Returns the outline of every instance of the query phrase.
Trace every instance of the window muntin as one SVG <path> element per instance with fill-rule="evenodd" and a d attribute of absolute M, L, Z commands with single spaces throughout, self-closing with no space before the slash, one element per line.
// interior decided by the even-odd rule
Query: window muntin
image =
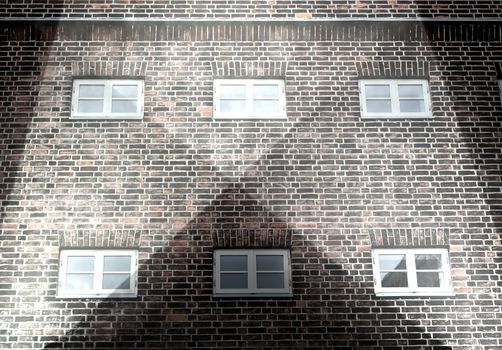
<path fill-rule="evenodd" d="M 291 279 L 290 256 L 289 250 L 281 249 L 254 249 L 250 250 L 238 249 L 227 249 L 225 250 L 216 250 L 214 254 L 214 294 L 221 296 L 291 296 Z"/>
<path fill-rule="evenodd" d="M 141 119 L 143 116 L 143 80 L 132 80 L 118 79 L 114 80 L 106 79 L 75 79 L 73 83 L 72 108 L 71 115 L 73 119 Z"/>
<path fill-rule="evenodd" d="M 424 118 L 432 117 L 428 83 L 426 80 L 397 79 L 391 80 L 381 80 L 374 79 L 370 80 L 360 80 L 359 84 L 361 108 L 361 116 L 363 119 L 368 118 Z"/>
<path fill-rule="evenodd" d="M 282 80 L 268 79 L 218 79 L 214 81 L 214 118 L 240 119 L 286 118 L 285 97 L 284 83 Z"/>
<path fill-rule="evenodd" d="M 433 248 L 427 249 L 375 249 L 373 252 L 373 264 L 376 294 L 380 296 L 405 295 L 448 295 L 452 293 L 447 250 L 442 248 Z"/>
<path fill-rule="evenodd" d="M 135 250 L 75 250 L 62 250 L 60 256 L 59 287 L 58 295 L 62 297 L 131 297 L 136 296 L 136 284 L 137 254 Z"/>

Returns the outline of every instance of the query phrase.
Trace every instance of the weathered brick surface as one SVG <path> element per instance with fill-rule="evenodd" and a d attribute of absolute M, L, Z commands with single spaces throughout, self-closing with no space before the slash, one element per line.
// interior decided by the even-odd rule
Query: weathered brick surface
<path fill-rule="evenodd" d="M 500 24 L 337 23 L 198 23 L 92 23 L 3 24 L 0 73 L 1 181 L 0 344 L 7 349 L 76 348 L 85 349 L 247 349 L 416 349 L 493 350 L 502 348 L 501 141 L 501 101 L 497 81 L 502 60 Z M 455 297 L 378 298 L 374 296 L 370 247 L 382 237 L 423 242 L 449 246 Z M 117 247 L 138 247 L 140 254 L 138 298 L 127 300 L 62 299 L 55 297 L 60 247 Z M 212 297 L 212 250 L 216 247 L 291 247 L 294 298 L 221 299 Z M 230 75 L 283 76 L 286 82 L 288 119 L 284 121 L 216 121 L 211 117 L 213 77 Z M 143 121 L 69 121 L 72 78 L 92 75 L 142 76 L 145 80 L 145 116 Z M 434 118 L 429 120 L 361 121 L 357 79 L 382 70 L 389 76 L 412 76 L 411 70 L 430 79 Z"/>
<path fill-rule="evenodd" d="M 178 0 L 157 0 L 153 1 L 137 0 L 82 0 L 69 2 L 61 0 L 3 0 L 0 9 L 0 16 L 5 17 L 31 18 L 35 17 L 58 18 L 76 18 L 80 17 L 95 18 L 192 18 L 196 19 L 221 18 L 290 18 L 301 20 L 315 18 L 380 18 L 384 17 L 403 18 L 423 17 L 428 18 L 501 18 L 502 6 L 499 0 L 329 0 L 311 0 L 307 1 L 289 0 L 210 0 L 200 1 Z"/>

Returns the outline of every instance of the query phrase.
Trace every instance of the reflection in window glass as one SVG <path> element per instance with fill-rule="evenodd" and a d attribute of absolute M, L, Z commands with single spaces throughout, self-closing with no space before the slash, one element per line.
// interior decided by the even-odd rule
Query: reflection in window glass
<path fill-rule="evenodd" d="M 245 255 L 224 255 L 220 257 L 221 270 L 224 271 L 247 271 L 247 267 L 248 257 Z"/>
<path fill-rule="evenodd" d="M 136 99 L 138 94 L 138 86 L 136 85 L 113 85 L 112 88 L 112 98 L 116 99 L 117 98 L 123 98 Z"/>
<path fill-rule="evenodd" d="M 277 288 L 284 288 L 284 274 L 282 273 L 258 273 L 257 276 L 257 288 L 263 289 L 270 288 L 270 289 Z"/>
<path fill-rule="evenodd" d="M 226 289 L 244 289 L 248 288 L 248 277 L 247 273 L 222 273 L 221 276 L 221 288 Z"/>
<path fill-rule="evenodd" d="M 104 93 L 105 87 L 102 83 L 98 85 L 80 85 L 79 94 L 79 98 L 90 98 L 103 99 L 104 97 Z"/>
<path fill-rule="evenodd" d="M 375 290 L 378 295 L 446 295 L 451 293 L 451 287 L 449 267 L 447 261 L 447 250 L 443 248 L 404 248 L 400 249 L 376 249 L 373 251 L 374 257 L 374 262 Z"/>
<path fill-rule="evenodd" d="M 366 86 L 365 84 L 366 96 L 368 98 L 383 98 L 390 99 L 390 87 L 388 84 L 382 85 L 377 85 L 367 84 Z"/>
<path fill-rule="evenodd" d="M 129 289 L 130 287 L 130 278 L 129 274 L 114 274 L 106 273 L 103 277 L 103 289 Z"/>

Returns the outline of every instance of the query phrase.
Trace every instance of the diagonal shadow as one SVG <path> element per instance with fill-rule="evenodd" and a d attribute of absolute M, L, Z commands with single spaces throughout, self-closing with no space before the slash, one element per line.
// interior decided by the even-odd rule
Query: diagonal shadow
<path fill-rule="evenodd" d="M 47 345 L 45 349 L 200 349 L 218 348 L 239 349 L 248 348 L 269 349 L 450 349 L 434 341 L 417 319 L 407 319 L 401 308 L 384 301 L 376 301 L 367 293 L 372 287 L 371 279 L 359 280 L 357 274 L 344 268 L 347 260 L 337 256 L 336 245 L 331 252 L 317 239 L 314 230 L 309 228 L 290 229 L 283 218 L 269 211 L 254 194 L 248 193 L 241 183 L 234 183 L 224 190 L 196 217 L 167 240 L 165 246 L 140 252 L 138 279 L 138 297 L 134 300 L 112 299 L 100 302 L 81 300 L 75 303 L 88 310 L 66 335 Z M 291 249 L 292 260 L 293 298 L 275 298 L 265 297 L 253 298 L 238 297 L 226 298 L 212 296 L 213 248 L 249 248 L 282 247 Z M 371 264 L 371 256 L 367 253 L 358 260 L 362 264 Z M 380 312 L 374 311 L 375 302 L 382 307 Z"/>

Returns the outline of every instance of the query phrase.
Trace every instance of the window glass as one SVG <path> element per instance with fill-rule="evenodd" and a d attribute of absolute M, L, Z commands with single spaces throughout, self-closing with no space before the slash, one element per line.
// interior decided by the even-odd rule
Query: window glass
<path fill-rule="evenodd" d="M 390 99 L 390 86 L 387 84 L 381 85 L 367 84 L 366 86 L 365 84 L 366 97 L 369 98 L 386 98 Z"/>
<path fill-rule="evenodd" d="M 105 256 L 104 259 L 104 271 L 107 272 L 126 272 L 130 271 L 131 260 L 131 256 Z"/>
<path fill-rule="evenodd" d="M 226 99 L 240 99 L 244 100 L 246 96 L 246 89 L 245 85 L 221 85 L 221 92 L 220 94 L 221 98 Z"/>
<path fill-rule="evenodd" d="M 284 249 L 264 250 L 266 249 L 230 249 L 228 250 L 215 250 L 214 291 L 216 295 L 228 296 L 243 295 L 241 296 L 266 295 L 280 295 L 289 296 L 291 292 L 291 272 L 289 255 L 289 251 Z M 288 260 L 288 264 L 284 263 Z"/>
<path fill-rule="evenodd" d="M 221 276 L 221 288 L 226 289 L 244 289 L 248 288 L 248 277 L 247 273 L 222 273 Z"/>
<path fill-rule="evenodd" d="M 222 271 L 247 271 L 247 265 L 248 259 L 247 255 L 223 255 L 220 260 L 221 268 Z"/>
<path fill-rule="evenodd" d="M 257 255 L 256 258 L 256 267 L 258 271 L 283 271 L 284 269 L 284 259 L 282 255 Z"/>
<path fill-rule="evenodd" d="M 222 99 L 220 105 L 220 109 L 222 113 L 239 113 L 244 110 L 246 109 L 246 102 L 243 100 L 230 100 Z"/>
<path fill-rule="evenodd" d="M 138 86 L 136 85 L 113 85 L 112 88 L 112 98 L 131 98 L 136 99 L 138 95 Z"/>
<path fill-rule="evenodd" d="M 104 98 L 104 94 L 105 86 L 101 84 L 97 85 L 91 85 L 83 84 L 81 85 L 80 86 L 79 93 L 79 97 L 82 98 L 97 98 L 102 99 Z"/>
<path fill-rule="evenodd" d="M 61 262 L 59 274 L 59 283 L 58 294 L 62 297 L 82 297 L 135 296 L 136 292 L 136 281 L 135 283 L 136 269 L 134 266 L 136 259 L 136 251 L 132 250 L 118 250 L 62 250 L 60 256 Z"/>
<path fill-rule="evenodd" d="M 216 79 L 214 82 L 214 93 L 213 100 L 215 105 L 214 112 L 214 117 L 227 119 L 236 118 L 282 118 L 286 117 L 284 82 L 282 80 L 266 79 Z"/>
<path fill-rule="evenodd" d="M 391 105 L 391 101 L 389 100 L 369 100 L 368 98 L 367 103 L 367 109 L 369 112 L 376 113 L 390 113 L 392 110 Z"/>
<path fill-rule="evenodd" d="M 284 288 L 284 274 L 282 273 L 258 273 L 257 276 L 257 288 L 265 289 L 268 288 L 275 288 L 279 289 Z"/>
<path fill-rule="evenodd" d="M 127 113 L 129 112 L 134 113 L 137 109 L 137 101 L 133 100 L 115 100 L 113 101 L 112 102 L 112 113 Z"/>
<path fill-rule="evenodd" d="M 105 79 L 75 79 L 73 83 L 73 92 L 72 101 L 71 118 L 76 119 L 141 119 L 143 112 L 143 81 L 139 80 Z"/>
<path fill-rule="evenodd" d="M 411 85 L 407 84 L 405 85 L 398 85 L 399 97 L 400 98 L 422 98 L 423 96 L 423 89 L 422 85 Z"/>
<path fill-rule="evenodd" d="M 72 256 L 68 257 L 68 264 L 67 271 L 70 272 L 93 272 L 94 270 L 94 256 Z"/>
<path fill-rule="evenodd" d="M 130 278 L 129 274 L 120 274 L 106 273 L 103 277 L 103 289 L 129 289 L 130 287 Z"/>
<path fill-rule="evenodd" d="M 279 86 L 274 84 L 275 85 L 265 85 L 257 84 L 253 86 L 253 95 L 255 99 L 278 99 L 279 97 Z"/>
<path fill-rule="evenodd" d="M 399 101 L 400 105 L 400 111 L 403 112 L 408 112 L 415 113 L 424 112 L 425 108 L 424 101 L 420 100 L 410 100 L 402 99 Z"/>
<path fill-rule="evenodd" d="M 69 290 L 76 290 L 74 291 L 83 290 L 91 290 L 93 289 L 93 285 L 94 275 L 92 274 L 75 274 L 69 273 L 66 277 L 66 289 Z"/>
<path fill-rule="evenodd" d="M 428 94 L 428 82 L 425 80 L 401 79 L 388 79 L 384 80 L 376 79 L 359 80 L 361 115 L 362 118 L 427 118 L 432 117 L 430 97 Z"/>
<path fill-rule="evenodd" d="M 418 287 L 441 287 L 441 277 L 440 273 L 436 272 L 417 272 L 417 281 Z"/>
<path fill-rule="evenodd" d="M 102 113 L 103 111 L 104 102 L 101 100 L 80 100 L 79 103 L 78 108 L 78 112 L 85 113 Z"/>
<path fill-rule="evenodd" d="M 279 112 L 279 103 L 278 101 L 270 100 L 254 100 L 254 110 L 255 112 L 260 114 L 267 113 L 275 113 Z"/>
<path fill-rule="evenodd" d="M 374 265 L 375 285 L 375 290 L 378 295 L 442 295 L 451 293 L 451 288 L 449 267 L 447 264 L 447 250 L 443 248 L 403 248 L 401 249 L 377 249 L 373 251 L 376 260 Z"/>
<path fill-rule="evenodd" d="M 406 255 L 402 254 L 383 254 L 379 256 L 380 265 L 380 269 L 383 270 L 405 270 L 406 268 Z"/>

